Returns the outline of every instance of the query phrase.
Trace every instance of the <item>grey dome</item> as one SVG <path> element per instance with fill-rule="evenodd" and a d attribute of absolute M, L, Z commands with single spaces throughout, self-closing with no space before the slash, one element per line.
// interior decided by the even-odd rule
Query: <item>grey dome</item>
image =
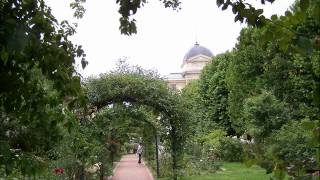
<path fill-rule="evenodd" d="M 197 41 L 194 46 L 186 53 L 183 59 L 184 62 L 193 57 L 200 55 L 204 55 L 210 57 L 214 56 L 213 55 L 213 53 L 208 49 L 204 47 L 199 45 Z"/>

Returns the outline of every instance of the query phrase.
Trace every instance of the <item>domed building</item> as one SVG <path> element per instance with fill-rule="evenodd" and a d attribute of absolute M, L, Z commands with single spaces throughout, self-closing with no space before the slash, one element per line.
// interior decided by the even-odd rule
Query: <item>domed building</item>
<path fill-rule="evenodd" d="M 187 84 L 193 80 L 198 79 L 199 79 L 202 70 L 205 65 L 210 61 L 213 56 L 213 53 L 208 49 L 202 46 L 197 42 L 196 42 L 194 46 L 185 54 L 181 67 L 182 71 L 181 73 L 171 73 L 168 75 L 164 77 L 164 80 L 168 82 L 169 87 L 180 90 L 184 88 Z"/>

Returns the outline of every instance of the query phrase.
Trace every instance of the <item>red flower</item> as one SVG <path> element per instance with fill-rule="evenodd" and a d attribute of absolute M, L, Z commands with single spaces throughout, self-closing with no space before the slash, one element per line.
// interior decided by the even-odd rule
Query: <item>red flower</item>
<path fill-rule="evenodd" d="M 54 171 L 55 174 L 63 174 L 64 173 L 64 169 L 62 168 L 55 168 Z"/>

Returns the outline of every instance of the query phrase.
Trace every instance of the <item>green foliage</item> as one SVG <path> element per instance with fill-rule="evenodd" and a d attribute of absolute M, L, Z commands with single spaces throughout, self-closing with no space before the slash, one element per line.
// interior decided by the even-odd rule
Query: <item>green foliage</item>
<path fill-rule="evenodd" d="M 234 19 L 235 22 L 240 21 L 240 22 L 244 22 L 244 21 L 249 25 L 260 27 L 263 26 L 266 20 L 266 18 L 263 14 L 262 16 L 263 10 L 264 9 L 257 9 L 250 4 L 240 0 L 233 1 L 227 0 L 226 1 L 222 0 L 217 0 L 216 2 L 218 7 L 221 7 L 222 10 L 226 10 L 229 7 L 231 7 L 233 14 L 235 14 L 236 15 Z M 263 4 L 267 1 L 272 3 L 274 0 L 261 0 L 262 5 Z"/>
<path fill-rule="evenodd" d="M 88 167 L 96 162 L 101 162 L 102 159 L 97 157 L 95 153 L 103 153 L 99 151 L 100 144 L 90 136 L 92 133 L 90 127 L 81 125 L 82 124 L 78 123 L 74 125 L 71 134 L 66 134 L 66 136 L 63 140 L 59 142 L 55 148 L 51 152 L 50 150 L 50 155 L 53 160 L 50 166 L 51 170 L 57 167 L 61 167 L 65 169 L 65 172 L 69 179 L 76 176 L 77 177 L 79 176 L 79 172 L 83 168 Z"/>
<path fill-rule="evenodd" d="M 181 97 L 183 98 L 187 105 L 186 106 L 191 113 L 188 114 L 188 119 L 187 124 L 189 128 L 189 130 L 188 134 L 191 136 L 203 135 L 207 133 L 210 126 L 211 127 L 212 127 L 208 122 L 204 121 L 203 116 L 204 118 L 203 114 L 207 111 L 207 108 L 203 106 L 200 102 L 201 102 L 201 100 L 199 92 L 199 85 L 200 81 L 196 80 L 194 80 L 186 85 L 185 89 L 184 87 L 181 93 Z M 192 146 L 193 142 L 191 142 L 191 139 L 188 139 L 191 146 Z"/>
<path fill-rule="evenodd" d="M 113 105 L 116 103 L 125 104 L 129 107 L 132 106 L 145 106 L 149 108 L 154 112 L 156 116 L 160 116 L 158 124 L 166 128 L 166 132 L 164 134 L 171 150 L 173 173 L 176 179 L 181 163 L 180 161 L 183 150 L 183 143 L 185 140 L 185 136 L 188 131 L 186 125 L 187 121 L 187 113 L 184 108 L 184 103 L 180 96 L 176 92 L 170 91 L 165 82 L 153 76 L 145 75 L 145 72 L 138 69 L 138 71 L 133 73 L 127 73 L 127 71 L 118 71 L 103 75 L 101 77 L 88 79 L 86 83 L 86 89 L 89 100 L 93 106 L 95 106 L 99 109 Z"/>
<path fill-rule="evenodd" d="M 172 158 L 169 156 L 165 155 L 160 157 L 160 166 L 161 164 L 160 173 L 160 177 L 171 177 L 173 176 L 171 166 L 172 168 Z M 154 164 L 153 166 L 155 170 L 156 166 L 156 165 Z"/>
<path fill-rule="evenodd" d="M 234 60 L 230 64 L 227 77 L 227 81 L 229 93 L 229 110 L 232 123 L 242 125 L 241 131 L 246 131 L 253 136 L 256 143 L 247 153 L 246 161 L 250 164 L 255 163 L 262 165 L 270 171 L 274 171 L 276 178 L 283 178 L 287 172 L 287 168 L 291 169 L 291 175 L 300 176 L 304 176 L 302 165 L 298 166 L 303 162 L 308 162 L 310 157 L 303 156 L 311 153 L 299 154 L 300 159 L 289 158 L 285 156 L 278 156 L 277 152 L 285 151 L 285 155 L 294 154 L 298 154 L 304 151 L 292 148 L 298 144 L 302 145 L 297 147 L 308 149 L 309 147 L 307 140 L 290 139 L 286 134 L 290 134 L 288 128 L 293 121 L 300 122 L 301 119 L 308 118 L 312 121 L 319 119 L 318 93 L 319 95 L 318 82 L 319 77 L 314 69 L 320 69 L 314 67 L 315 62 L 313 58 L 318 56 L 318 51 L 316 47 L 311 47 L 312 51 L 307 54 L 301 51 L 293 50 L 300 44 L 297 40 L 301 34 L 295 33 L 284 35 L 283 32 L 274 32 L 285 38 L 289 38 L 291 43 L 287 48 L 283 48 L 283 42 L 275 37 L 274 40 L 264 42 L 264 38 L 267 28 L 261 30 L 255 29 L 247 29 L 242 31 L 238 42 Z M 308 39 L 312 39 L 318 32 L 318 24 L 311 15 L 308 20 L 304 19 L 289 27 L 297 32 L 308 33 Z M 303 134 L 303 129 L 296 128 L 296 131 L 292 131 L 301 137 L 306 138 L 312 135 L 308 133 Z M 280 148 L 267 154 L 265 150 L 272 146 Z M 295 169 L 291 167 L 290 163 L 295 164 Z M 284 17 L 277 21 L 286 21 Z M 283 139 L 275 133 L 283 135 Z M 298 11 L 291 14 L 295 16 Z M 241 57 L 241 61 L 235 60 Z M 319 57 L 315 60 L 319 63 Z M 272 139 L 275 135 L 278 139 Z M 254 58 L 254 54 L 259 55 Z M 304 45 L 306 48 L 310 46 Z"/>
<path fill-rule="evenodd" d="M 125 153 L 127 154 L 132 153 L 134 148 L 134 144 L 131 144 L 127 142 L 125 144 L 124 142 Z"/>
<path fill-rule="evenodd" d="M 241 142 L 237 139 L 234 139 L 230 137 L 224 137 L 219 140 L 219 155 L 222 161 L 233 162 L 242 162 L 244 154 L 243 146 Z"/>
<path fill-rule="evenodd" d="M 286 123 L 289 119 L 286 112 L 285 105 L 278 100 L 269 92 L 262 92 L 262 94 L 246 99 L 244 105 L 244 119 L 246 122 L 246 127 L 249 134 L 255 137 L 255 140 L 262 141 L 271 134 L 273 130 L 277 130 L 281 128 L 282 125 Z"/>
<path fill-rule="evenodd" d="M 200 142 L 202 151 L 202 158 L 204 158 L 204 162 L 208 162 L 215 163 L 218 161 L 241 161 L 243 157 L 243 149 L 242 144 L 240 140 L 231 138 L 226 136 L 226 132 L 222 130 L 215 130 L 210 133 L 202 137 L 198 140 Z"/>
<path fill-rule="evenodd" d="M 229 134 L 234 134 L 235 132 L 233 128 L 228 114 L 227 105 L 229 91 L 228 91 L 226 83 L 226 74 L 227 68 L 230 62 L 234 55 L 233 53 L 227 53 L 215 56 L 211 61 L 211 63 L 207 65 L 202 72 L 200 81 L 199 82 L 199 96 L 200 96 L 198 104 L 201 104 L 201 107 L 206 109 L 202 114 L 202 122 L 201 127 L 207 127 L 207 131 L 213 128 L 221 128 L 225 130 Z"/>
<path fill-rule="evenodd" d="M 217 0 L 217 6 L 222 8 L 222 10 L 226 10 L 229 6 L 235 15 L 234 22 L 240 21 L 241 23 L 245 21 L 248 25 L 261 28 L 262 27 L 266 29 L 264 32 L 264 36 L 262 39 L 261 43 L 264 44 L 272 40 L 277 40 L 279 43 L 281 49 L 286 50 L 291 44 L 293 37 L 297 36 L 298 42 L 293 45 L 301 51 L 305 53 L 306 52 L 311 52 L 314 45 L 318 50 L 320 46 L 319 39 L 319 34 L 312 35 L 310 39 L 310 33 L 302 33 L 295 29 L 296 25 L 304 23 L 308 18 L 312 17 L 318 25 L 320 21 L 320 2 L 317 0 L 302 0 L 296 1 L 295 12 L 290 11 L 286 11 L 284 15 L 279 17 L 276 15 L 272 15 L 270 19 L 266 18 L 263 14 L 263 9 L 257 9 L 250 4 L 246 2 L 239 0 L 234 1 L 226 0 Z M 263 5 L 266 1 L 271 3 L 275 0 L 260 0 Z"/>
<path fill-rule="evenodd" d="M 154 128 L 147 114 L 148 114 L 147 110 L 140 108 L 132 107 L 128 107 L 122 104 L 116 104 L 111 107 L 105 108 L 100 111 L 90 124 L 92 124 L 91 127 L 94 131 L 92 138 L 97 140 L 101 144 L 100 148 L 102 152 L 95 154 L 100 157 L 102 153 L 106 156 L 100 158 L 99 160 L 104 159 L 103 166 L 105 171 L 103 174 L 106 176 L 111 174 L 108 170 L 113 168 L 112 164 L 117 159 L 121 157 L 122 149 L 126 144 L 133 149 L 133 144 L 130 145 L 126 143 L 129 142 L 132 133 L 140 133 L 144 140 L 145 151 L 149 147 L 150 143 L 146 142 L 147 137 L 143 136 L 142 132 L 148 132 L 148 135 L 153 138 L 154 136 Z"/>
<path fill-rule="evenodd" d="M 302 125 L 311 121 L 305 121 L 304 123 L 296 122 L 291 122 L 285 125 L 280 129 L 273 132 L 271 136 L 267 139 L 268 143 L 267 156 L 273 158 L 271 159 L 277 163 L 276 169 L 287 168 L 285 169 L 281 169 L 286 171 L 291 176 L 296 177 L 300 177 L 308 171 L 312 170 L 317 168 L 317 163 L 319 163 L 315 157 L 316 150 L 314 147 L 308 145 L 311 141 L 311 131 L 305 129 Z"/>
<path fill-rule="evenodd" d="M 298 164 L 305 161 L 309 161 L 306 156 L 299 155 L 301 159 L 297 160 L 290 159 L 284 156 L 273 159 L 277 151 L 267 154 L 264 150 L 273 145 L 266 143 L 267 139 L 274 137 L 275 132 L 279 133 L 282 126 L 293 121 L 300 121 L 304 118 L 309 118 L 313 121 L 319 119 L 319 109 L 315 102 L 317 102 L 317 97 L 314 92 L 318 93 L 318 76 L 314 70 L 313 64 L 309 56 L 306 56 L 300 53 L 294 53 L 291 51 L 284 51 L 280 46 L 278 41 L 272 41 L 263 47 L 264 53 L 258 56 L 260 60 L 255 62 L 252 53 L 261 51 L 260 40 L 263 35 L 260 30 L 251 30 L 249 29 L 242 32 L 237 45 L 237 50 L 236 57 L 241 54 L 244 58 L 239 62 L 233 61 L 229 67 L 229 73 L 227 77 L 228 87 L 230 91 L 229 98 L 229 107 L 232 123 L 239 123 L 243 125 L 243 131 L 247 131 L 251 135 L 253 135 L 256 145 L 249 150 L 246 160 L 249 164 L 256 163 L 260 164 L 270 171 L 274 170 L 274 174 L 279 178 L 283 178 L 287 172 L 286 168 L 290 168 L 289 164 L 294 162 Z M 282 144 L 286 144 L 287 147 L 295 146 L 298 142 L 292 139 L 292 141 L 282 142 L 274 141 L 276 145 L 283 148 Z M 298 176 L 303 176 L 303 171 L 301 166 L 296 166 L 291 174 L 295 174 L 301 170 Z M 299 27 L 309 28 L 310 33 L 314 31 L 313 27 L 305 24 Z M 308 143 L 305 141 L 300 141 L 301 147 L 308 148 Z M 294 148 L 287 148 L 292 151 L 286 153 L 297 153 Z M 252 49 L 250 54 L 244 54 L 248 49 Z M 313 53 L 316 57 L 318 52 L 314 50 Z M 305 133 L 304 137 L 312 136 Z M 253 74 L 245 72 L 255 72 L 254 70 L 258 70 Z M 251 63 L 244 63 L 250 59 Z"/>
<path fill-rule="evenodd" d="M 73 0 L 75 1 L 70 3 L 70 7 L 74 10 L 75 10 L 74 15 L 74 17 L 78 18 L 82 18 L 83 17 L 86 10 L 85 9 L 83 5 L 81 5 L 87 1 L 85 0 Z"/>
<path fill-rule="evenodd" d="M 252 41 L 256 38 L 251 36 L 251 34 L 255 34 L 253 30 L 243 30 L 239 38 L 239 42 L 237 46 L 238 50 L 239 51 L 235 51 L 235 56 L 236 57 L 232 58 L 227 70 L 226 80 L 227 88 L 229 92 L 228 97 L 228 106 L 227 108 L 230 119 L 232 126 L 238 134 L 242 134 L 245 130 L 243 126 L 243 104 L 245 99 L 249 97 L 253 94 L 257 93 L 257 85 L 259 85 L 260 77 L 262 75 L 263 71 L 264 57 L 263 59 L 264 52 L 259 48 L 255 47 Z"/>
<path fill-rule="evenodd" d="M 138 9 L 144 6 L 147 2 L 146 0 L 135 0 L 131 1 L 125 0 L 116 0 L 116 3 L 120 5 L 118 11 L 121 15 L 120 19 L 120 26 L 119 28 L 122 34 L 131 35 L 137 33 L 136 20 L 131 17 L 136 14 Z M 161 0 L 166 8 L 171 8 L 175 10 L 180 7 L 179 6 L 180 4 L 179 0 Z"/>
<path fill-rule="evenodd" d="M 211 148 L 216 147 L 220 144 L 219 140 L 227 134 L 222 130 L 215 130 L 213 131 L 200 139 L 201 142 L 203 142 L 204 146 L 207 146 Z"/>
<path fill-rule="evenodd" d="M 214 130 L 204 136 L 198 138 L 198 145 L 202 146 L 201 147 L 201 153 L 200 157 L 196 157 L 201 161 L 194 164 L 200 164 L 198 165 L 201 169 L 205 170 L 208 170 L 212 172 L 218 170 L 220 166 L 220 162 L 219 161 L 221 160 L 220 153 L 220 140 L 225 137 L 226 133 L 222 130 Z"/>
<path fill-rule="evenodd" d="M 51 11 L 45 4 L 43 0 L 31 0 L 27 1 L 17 0 L 10 0 L 6 1 L 1 1 L 0 10 L 0 82 L 2 85 L 0 88 L 0 121 L 1 125 L 0 130 L 0 169 L 5 169 L 5 174 L 9 176 L 12 172 L 17 171 L 23 174 L 41 174 L 47 167 L 51 158 L 48 152 L 54 148 L 56 144 L 62 140 L 68 128 L 73 124 L 69 121 L 75 121 L 75 118 L 69 111 L 79 103 L 79 99 L 83 96 L 80 84 L 80 79 L 74 66 L 76 57 L 82 59 L 83 68 L 87 63 L 85 60 L 85 55 L 81 47 L 72 44 L 68 39 L 75 32 L 74 28 L 65 21 L 59 24 L 56 19 L 52 16 Z"/>
<path fill-rule="evenodd" d="M 289 11 L 286 11 L 284 16 L 273 15 L 270 20 L 268 20 L 264 28 L 263 38 L 262 39 L 261 44 L 267 44 L 271 40 L 278 40 L 279 46 L 282 50 L 288 50 L 297 53 L 308 54 L 312 53 L 314 49 L 319 49 L 320 45 L 317 40 L 319 37 L 319 32 L 318 32 L 320 21 L 319 17 L 320 13 L 320 4 L 318 0 L 302 0 L 299 2 L 298 0 L 296 3 Z M 309 26 L 309 28 L 316 28 L 310 31 L 306 31 L 305 27 Z"/>
<path fill-rule="evenodd" d="M 186 169 L 214 171 L 220 168 L 219 159 L 234 161 L 241 160 L 242 145 L 238 140 L 225 137 L 226 134 L 240 134 L 247 132 L 254 137 L 255 143 L 246 145 L 246 164 L 257 163 L 274 172 L 274 176 L 281 179 L 286 175 L 299 178 L 310 176 L 310 172 L 319 169 L 319 148 L 320 90 L 320 37 L 320 4 L 319 0 L 300 0 L 283 16 L 272 15 L 270 20 L 262 15 L 263 11 L 243 1 L 217 0 L 217 5 L 224 10 L 231 6 L 236 20 L 262 29 L 248 28 L 243 30 L 234 51 L 216 56 L 205 69 L 200 80 L 190 84 L 185 88 L 180 96 L 177 92 L 171 91 L 155 72 L 144 70 L 138 67 L 131 67 L 121 64 L 116 71 L 97 78 L 90 78 L 84 84 L 91 106 L 85 114 L 81 105 L 85 103 L 80 84 L 80 79 L 74 67 L 76 57 L 80 57 L 83 69 L 87 64 L 82 48 L 71 43 L 68 38 L 75 33 L 75 29 L 65 21 L 58 23 L 42 0 L 7 0 L 0 3 L 0 89 L 0 175 L 10 177 L 28 175 L 46 174 L 56 167 L 64 167 L 69 178 L 73 177 L 80 178 L 91 165 L 98 162 L 102 162 L 101 171 L 87 177 L 95 178 L 110 174 L 113 167 L 112 162 L 120 156 L 122 145 L 129 140 L 130 136 L 142 135 L 145 142 L 145 155 L 150 161 L 154 152 L 153 143 L 154 133 L 157 128 L 163 144 L 170 147 L 171 156 L 163 158 L 164 170 L 175 177 L 186 172 L 180 169 L 184 163 Z M 136 32 L 136 21 L 133 17 L 146 2 L 145 0 L 116 0 L 119 7 L 121 33 L 129 35 Z M 86 10 L 82 5 L 86 0 L 75 0 L 70 6 L 75 10 L 75 16 L 81 18 Z M 178 0 L 169 1 L 163 0 L 165 7 L 178 9 L 180 4 Z M 274 0 L 261 0 L 263 4 Z M 168 170 L 171 165 L 173 171 Z"/>
<path fill-rule="evenodd" d="M 246 133 L 246 140 L 254 140 L 254 144 L 250 143 L 244 145 L 245 153 L 244 160 L 247 165 L 259 164 L 274 174 L 278 178 L 284 178 L 288 172 L 287 168 L 291 170 L 288 176 L 304 177 L 307 171 L 312 172 L 317 165 L 310 169 L 311 160 L 314 164 L 318 164 L 317 154 L 310 146 L 311 141 L 315 147 L 318 141 L 317 121 L 320 115 L 319 106 L 319 48 L 311 42 L 319 35 L 319 24 L 313 14 L 317 6 L 314 1 L 308 1 L 312 5 L 300 4 L 304 7 L 293 7 L 291 11 L 286 12 L 286 15 L 280 18 L 273 16 L 271 20 L 277 23 L 266 20 L 263 29 L 251 28 L 243 29 L 233 52 L 217 56 L 204 70 L 201 79 L 183 91 L 182 95 L 190 98 L 190 109 L 195 114 L 192 127 L 202 132 L 194 132 L 194 138 L 187 141 L 191 148 L 188 154 L 194 155 L 190 161 L 196 158 L 211 157 L 210 153 L 204 154 L 199 152 L 205 151 L 206 147 L 201 145 L 200 138 L 204 139 L 213 128 L 222 128 L 230 133 L 229 128 L 239 135 Z M 224 157 L 236 157 L 229 155 L 237 153 L 231 151 L 237 148 L 242 149 L 240 142 L 234 139 L 221 138 L 217 144 L 214 137 L 208 143 L 215 144 L 216 148 L 214 155 L 221 158 L 223 153 L 230 154 Z M 310 119 L 310 123 L 303 123 L 304 125 L 311 124 L 308 130 L 299 124 L 303 119 Z M 221 7 L 226 3 L 233 7 L 238 3 L 219 1 Z M 301 165 L 304 161 L 308 164 L 308 168 Z M 225 146 L 223 151 L 219 151 L 221 146 Z M 295 122 L 298 129 L 293 129 Z"/>

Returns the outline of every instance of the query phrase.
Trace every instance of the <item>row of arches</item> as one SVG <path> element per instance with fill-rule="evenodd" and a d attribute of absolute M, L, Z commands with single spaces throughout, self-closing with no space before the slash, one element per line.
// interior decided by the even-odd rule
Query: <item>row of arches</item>
<path fill-rule="evenodd" d="M 156 77 L 148 75 L 136 73 L 109 73 L 96 78 L 91 78 L 86 81 L 85 85 L 90 104 L 96 110 L 96 114 L 102 113 L 104 108 L 111 108 L 116 104 L 120 104 L 126 108 L 127 116 L 134 120 L 149 124 L 152 129 L 153 128 L 155 141 L 157 146 L 159 134 L 169 142 L 170 153 L 172 158 L 172 169 L 173 179 L 177 179 L 179 170 L 181 166 L 180 162 L 183 149 L 183 143 L 185 139 L 185 133 L 187 130 L 187 113 L 184 108 L 185 104 L 177 92 L 171 90 L 164 81 Z M 145 115 L 139 111 L 136 110 L 142 107 L 152 113 L 155 118 L 151 120 L 145 117 Z M 157 160 L 157 171 L 159 174 L 159 165 Z M 158 156 L 158 151 L 156 151 L 156 156 Z"/>

